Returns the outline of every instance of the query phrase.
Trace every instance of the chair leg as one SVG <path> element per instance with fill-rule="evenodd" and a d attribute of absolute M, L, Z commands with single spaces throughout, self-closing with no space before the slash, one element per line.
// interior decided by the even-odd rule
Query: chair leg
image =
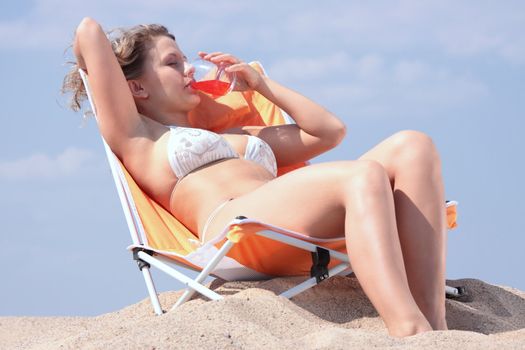
<path fill-rule="evenodd" d="M 187 286 L 197 291 L 203 295 L 213 300 L 219 300 L 223 298 L 222 296 L 211 290 L 205 286 L 196 282 L 179 271 L 166 264 L 155 258 L 143 252 L 139 252 L 138 255 L 140 259 L 141 259 L 181 282 Z"/>
<path fill-rule="evenodd" d="M 303 282 L 296 286 L 291 288 L 279 295 L 289 299 L 298 294 L 318 284 L 316 278 L 312 277 Z M 350 264 L 342 263 L 330 269 L 328 275 L 333 276 L 337 275 L 348 268 Z"/>
<path fill-rule="evenodd" d="M 222 259 L 229 251 L 233 247 L 234 243 L 229 240 L 227 240 L 208 264 L 200 273 L 194 280 L 197 283 L 202 283 L 209 275 L 215 268 Z M 173 306 L 170 310 L 173 310 L 191 298 L 195 292 L 195 290 L 189 286 L 188 286 L 183 294 Z"/>
<path fill-rule="evenodd" d="M 447 285 L 445 289 L 446 295 L 447 298 L 450 299 L 462 302 L 468 302 L 472 301 L 472 297 L 464 286 L 452 287 Z"/>
<path fill-rule="evenodd" d="M 163 313 L 158 297 L 158 296 L 149 268 L 145 266 L 141 270 L 146 284 L 151 301 L 155 314 L 160 315 L 164 314 Z"/>

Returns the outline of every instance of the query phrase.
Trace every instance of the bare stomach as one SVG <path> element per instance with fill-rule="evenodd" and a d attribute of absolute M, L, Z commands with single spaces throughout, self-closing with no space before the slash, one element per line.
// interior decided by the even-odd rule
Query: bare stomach
<path fill-rule="evenodd" d="M 218 161 L 189 174 L 177 183 L 172 195 L 170 203 L 170 210 L 173 215 L 190 230 L 200 236 L 205 222 L 214 209 L 223 202 L 250 192 L 273 179 L 273 175 L 261 166 L 251 161 L 235 158 Z"/>

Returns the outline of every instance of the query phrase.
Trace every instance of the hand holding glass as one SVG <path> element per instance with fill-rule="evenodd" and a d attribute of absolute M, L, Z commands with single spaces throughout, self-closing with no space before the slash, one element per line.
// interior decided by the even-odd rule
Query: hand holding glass
<path fill-rule="evenodd" d="M 190 84 L 192 88 L 203 92 L 212 95 L 212 97 L 217 97 L 222 96 L 232 91 L 235 84 L 236 78 L 235 73 L 227 73 L 225 70 L 226 66 L 220 65 L 219 66 L 211 62 L 199 58 L 190 63 L 194 69 L 193 77 L 194 81 Z"/>

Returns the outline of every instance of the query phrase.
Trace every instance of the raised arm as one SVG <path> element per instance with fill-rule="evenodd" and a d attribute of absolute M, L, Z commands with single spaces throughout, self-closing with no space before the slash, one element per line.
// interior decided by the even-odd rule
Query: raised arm
<path fill-rule="evenodd" d="M 265 127 L 258 127 L 248 126 L 241 128 L 246 132 L 257 136 L 265 140 L 272 148 L 276 156 L 279 166 L 292 164 L 308 160 L 337 146 L 345 136 L 346 130 L 344 123 L 323 107 L 302 95 L 281 85 L 267 77 L 260 74 L 248 64 L 242 62 L 237 64 L 238 59 L 228 54 L 216 53 L 206 54 L 201 52 L 201 56 L 214 62 L 222 62 L 233 63 L 226 71 L 236 72 L 240 78 L 239 90 L 252 89 L 260 93 L 283 110 L 293 118 L 297 124 Z"/>
<path fill-rule="evenodd" d="M 261 129 L 257 131 L 252 127 L 252 131 L 269 143 L 279 142 L 280 146 L 273 149 L 282 165 L 292 164 L 310 159 L 335 147 L 341 142 L 346 133 L 346 128 L 343 122 L 330 112 L 318 104 L 298 93 L 277 83 L 266 76 L 262 76 L 261 83 L 254 89 L 264 96 L 282 109 L 295 120 L 296 125 L 274 126 Z"/>
<path fill-rule="evenodd" d="M 90 84 L 97 112 L 99 128 L 104 138 L 113 151 L 120 156 L 131 139 L 138 134 L 142 121 L 137 109 L 121 68 L 114 54 L 109 41 L 100 25 L 91 18 L 83 18 L 76 31 L 73 48 L 79 67 L 87 71 Z"/>

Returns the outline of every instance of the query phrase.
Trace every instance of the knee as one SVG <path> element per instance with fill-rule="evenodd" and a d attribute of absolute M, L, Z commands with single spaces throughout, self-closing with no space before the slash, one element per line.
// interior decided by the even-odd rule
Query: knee
<path fill-rule="evenodd" d="M 440 167 L 441 167 L 439 154 L 433 140 L 426 134 L 422 132 L 411 130 L 404 130 L 392 135 L 394 148 L 393 150 L 395 163 L 403 168 L 408 169 L 421 168 L 421 167 L 434 169 L 440 172 Z"/>
<path fill-rule="evenodd" d="M 353 195 L 360 193 L 367 196 L 371 196 L 380 193 L 384 193 L 386 189 L 391 190 L 388 175 L 386 169 L 379 162 L 371 160 L 359 160 L 354 163 L 352 167 L 346 175 L 345 179 L 346 181 L 346 188 L 350 190 Z"/>

